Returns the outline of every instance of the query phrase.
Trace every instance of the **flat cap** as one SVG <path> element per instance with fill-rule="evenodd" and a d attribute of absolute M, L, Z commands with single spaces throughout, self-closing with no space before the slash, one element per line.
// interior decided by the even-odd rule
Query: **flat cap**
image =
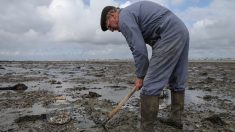
<path fill-rule="evenodd" d="M 109 11 L 113 9 L 115 9 L 115 7 L 113 6 L 107 6 L 103 8 L 101 15 L 100 25 L 102 30 L 105 31 L 109 29 L 106 27 L 106 17 Z"/>

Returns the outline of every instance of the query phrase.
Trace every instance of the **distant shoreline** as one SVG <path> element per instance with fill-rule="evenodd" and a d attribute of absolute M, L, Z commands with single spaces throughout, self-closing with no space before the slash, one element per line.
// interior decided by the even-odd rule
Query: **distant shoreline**
<path fill-rule="evenodd" d="M 235 60 L 189 60 L 189 62 L 218 62 L 231 63 L 235 63 Z"/>
<path fill-rule="evenodd" d="M 105 60 L 105 59 L 103 60 L 0 60 L 0 62 L 132 62 L 134 61 L 130 59 L 130 60 L 109 59 Z M 213 62 L 217 63 L 215 62 L 231 63 L 235 63 L 235 60 L 224 60 L 220 59 L 222 60 L 189 60 L 189 62 L 209 62 L 213 63 Z"/>

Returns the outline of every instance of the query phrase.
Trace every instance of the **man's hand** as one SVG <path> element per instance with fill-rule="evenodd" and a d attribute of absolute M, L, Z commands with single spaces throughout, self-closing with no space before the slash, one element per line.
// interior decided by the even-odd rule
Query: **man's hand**
<path fill-rule="evenodd" d="M 137 78 L 136 77 L 135 84 L 135 89 L 140 90 L 141 89 L 143 85 L 143 80 L 145 79 Z"/>

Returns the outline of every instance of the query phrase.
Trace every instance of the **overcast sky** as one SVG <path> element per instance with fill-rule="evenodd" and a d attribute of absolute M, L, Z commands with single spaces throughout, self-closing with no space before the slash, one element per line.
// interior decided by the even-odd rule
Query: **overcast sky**
<path fill-rule="evenodd" d="M 104 6 L 111 5 L 125 7 L 137 1 L 137 0 L 65 0 L 0 0 L 0 60 L 73 60 L 96 59 L 127 59 L 132 58 L 131 52 L 123 36 L 118 32 L 102 32 L 100 28 L 100 15 Z M 190 44 L 190 59 L 207 58 L 235 58 L 235 14 L 234 16 L 235 8 L 234 9 L 235 0 L 151 0 L 165 6 L 171 10 L 183 20 L 187 26 L 190 32 L 191 41 Z M 151 55 L 151 50 L 148 46 L 149 52 Z"/>

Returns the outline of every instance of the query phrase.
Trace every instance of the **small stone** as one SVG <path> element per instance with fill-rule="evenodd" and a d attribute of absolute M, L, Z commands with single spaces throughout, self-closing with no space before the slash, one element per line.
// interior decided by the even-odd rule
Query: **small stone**
<path fill-rule="evenodd" d="M 199 75 L 206 76 L 209 74 L 206 72 L 201 72 L 203 73 L 199 73 Z"/>
<path fill-rule="evenodd" d="M 6 69 L 1 65 L 0 65 L 0 69 Z"/>
<path fill-rule="evenodd" d="M 89 95 L 92 99 L 93 98 L 97 97 L 101 97 L 102 96 L 94 92 L 91 92 L 90 90 Z"/>
<path fill-rule="evenodd" d="M 214 115 L 210 117 L 204 119 L 205 121 L 209 121 L 214 124 L 222 126 L 226 124 L 218 115 Z"/>

